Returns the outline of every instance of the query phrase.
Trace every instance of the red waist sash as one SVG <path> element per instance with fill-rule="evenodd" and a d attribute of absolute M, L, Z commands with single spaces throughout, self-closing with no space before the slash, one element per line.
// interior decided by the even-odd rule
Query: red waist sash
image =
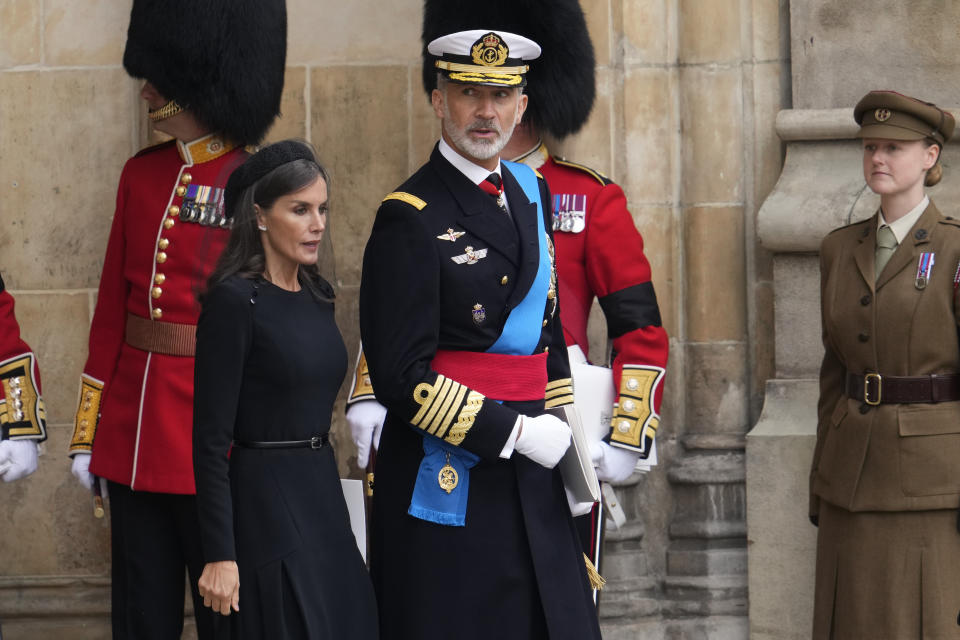
<path fill-rule="evenodd" d="M 521 401 L 540 400 L 544 398 L 548 380 L 546 367 L 547 352 L 526 356 L 464 351 L 440 350 L 436 354 L 431 364 L 433 370 L 490 398 L 503 401 Z"/>

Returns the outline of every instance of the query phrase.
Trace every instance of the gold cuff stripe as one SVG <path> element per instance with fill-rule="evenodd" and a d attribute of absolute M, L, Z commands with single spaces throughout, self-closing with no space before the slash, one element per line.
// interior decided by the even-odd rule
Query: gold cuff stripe
<path fill-rule="evenodd" d="M 548 382 L 546 386 L 547 391 L 561 387 L 566 386 L 572 386 L 572 378 L 563 378 Z"/>
<path fill-rule="evenodd" d="M 624 366 L 621 375 L 620 395 L 611 420 L 611 441 L 643 449 L 646 439 L 653 439 L 659 419 L 653 411 L 653 398 L 656 387 L 664 376 L 664 369 L 657 367 Z"/>
<path fill-rule="evenodd" d="M 450 73 L 449 77 L 451 80 L 468 83 L 488 83 L 497 84 L 505 86 L 513 86 L 520 85 L 523 81 L 523 76 L 519 75 L 506 75 L 486 73 Z"/>
<path fill-rule="evenodd" d="M 432 434 L 437 430 L 438 425 L 435 419 L 436 415 L 445 402 L 448 402 L 448 396 L 453 385 L 458 384 L 449 379 L 444 379 L 440 388 L 432 402 L 430 408 L 419 426 L 423 429 Z M 443 413 L 440 416 L 442 419 Z"/>
<path fill-rule="evenodd" d="M 347 400 L 347 405 L 360 399 L 375 398 L 375 395 L 370 378 L 368 367 L 364 352 L 361 347 L 356 365 L 354 373 L 354 378 L 351 392 Z"/>
<path fill-rule="evenodd" d="M 573 389 L 571 386 L 567 386 L 549 391 L 545 395 L 545 399 L 549 400 L 563 395 L 573 395 Z"/>
<path fill-rule="evenodd" d="M 487 67 L 479 65 L 471 65 L 439 60 L 434 63 L 437 68 L 449 71 L 471 73 L 477 73 L 485 75 L 491 75 L 524 74 L 530 69 L 529 65 L 525 65 L 509 67 Z M 492 73 L 490 69 L 496 69 L 496 73 Z"/>
<path fill-rule="evenodd" d="M 457 420 L 444 440 L 456 446 L 460 445 L 473 425 L 475 420 L 476 416 L 482 408 L 485 397 L 480 393 L 471 390 L 463 407 L 460 411 Z"/>
<path fill-rule="evenodd" d="M 102 398 L 103 382 L 83 374 L 81 378 L 80 397 L 75 422 L 75 429 L 69 451 L 91 451 L 99 416 L 99 412 Z"/>
<path fill-rule="evenodd" d="M 549 409 L 574 403 L 574 398 L 572 394 L 568 394 L 559 397 L 546 400 L 545 405 L 544 405 L 546 409 Z"/>
<path fill-rule="evenodd" d="M 35 368 L 35 356 L 31 351 L 8 359 L 0 363 L 0 390 L 6 409 L 0 416 L 0 424 L 8 425 L 7 432 L 9 439 L 42 439 L 46 437 L 46 413 L 43 401 L 39 394 L 34 372 Z"/>
<path fill-rule="evenodd" d="M 455 393 L 450 393 L 448 396 L 449 403 L 444 406 L 437 419 L 437 428 L 434 435 L 441 438 L 445 436 L 447 431 L 454 420 L 463 403 L 464 398 L 468 392 L 468 388 L 461 384 Z"/>
<path fill-rule="evenodd" d="M 419 211 L 426 207 L 427 203 L 423 200 L 409 193 L 403 192 L 392 192 L 385 196 L 382 201 L 383 202 L 390 200 L 398 200 L 408 204 L 414 207 Z"/>
<path fill-rule="evenodd" d="M 433 384 L 421 383 L 414 390 L 413 399 L 421 407 L 411 420 L 412 425 L 456 445 L 460 444 L 473 424 L 476 416 L 482 406 L 484 396 L 451 379 L 439 374 Z"/>

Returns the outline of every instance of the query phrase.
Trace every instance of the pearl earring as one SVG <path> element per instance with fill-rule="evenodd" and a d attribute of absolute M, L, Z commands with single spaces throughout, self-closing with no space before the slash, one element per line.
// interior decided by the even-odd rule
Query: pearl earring
<path fill-rule="evenodd" d="M 261 231 L 266 231 L 267 229 L 267 227 L 266 226 L 262 224 L 258 224 L 258 229 Z"/>

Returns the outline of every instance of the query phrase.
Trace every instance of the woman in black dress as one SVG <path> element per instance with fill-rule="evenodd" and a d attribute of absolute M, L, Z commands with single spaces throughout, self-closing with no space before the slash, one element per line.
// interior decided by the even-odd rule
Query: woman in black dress
<path fill-rule="evenodd" d="M 209 282 L 197 329 L 194 418 L 194 463 L 205 565 L 198 587 L 206 605 L 229 618 L 232 638 L 376 639 L 376 608 L 371 584 L 351 530 L 332 448 L 328 442 L 332 406 L 346 371 L 346 349 L 334 320 L 333 291 L 317 269 L 318 250 L 327 222 L 327 178 L 307 144 L 285 140 L 262 149 L 231 175 L 226 188 L 225 205 L 234 226 L 227 246 Z"/>

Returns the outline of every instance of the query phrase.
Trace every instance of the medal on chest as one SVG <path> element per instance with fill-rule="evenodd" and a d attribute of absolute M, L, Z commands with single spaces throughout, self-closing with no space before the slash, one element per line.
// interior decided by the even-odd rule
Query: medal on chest
<path fill-rule="evenodd" d="M 192 222 L 207 226 L 228 227 L 229 223 L 223 212 L 223 189 L 193 183 L 188 185 L 185 192 L 183 202 L 180 207 L 179 216 L 181 222 Z"/>
<path fill-rule="evenodd" d="M 935 254 L 931 252 L 925 252 L 920 254 L 915 282 L 915 287 L 919 290 L 925 289 L 928 283 L 935 260 Z"/>
<path fill-rule="evenodd" d="M 580 233 L 585 229 L 586 195 L 582 194 L 553 194 L 553 230 L 571 233 Z"/>

